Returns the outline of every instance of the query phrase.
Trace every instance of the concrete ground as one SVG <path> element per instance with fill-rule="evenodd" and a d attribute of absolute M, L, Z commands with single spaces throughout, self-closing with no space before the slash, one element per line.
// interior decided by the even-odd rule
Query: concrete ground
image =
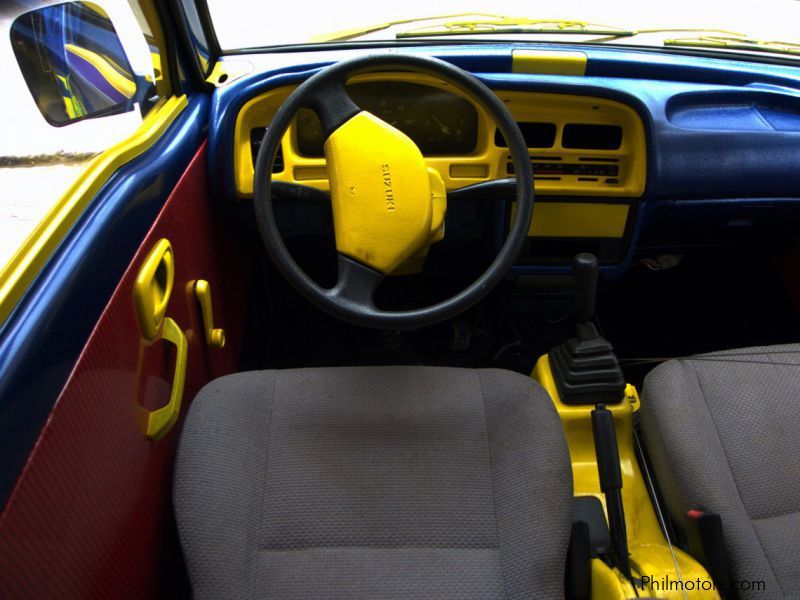
<path fill-rule="evenodd" d="M 67 165 L 50 165 L 39 167 L 24 167 L 0 168 L 0 239 L 0 266 L 5 265 L 48 210 L 80 173 L 87 163 L 72 163 Z"/>

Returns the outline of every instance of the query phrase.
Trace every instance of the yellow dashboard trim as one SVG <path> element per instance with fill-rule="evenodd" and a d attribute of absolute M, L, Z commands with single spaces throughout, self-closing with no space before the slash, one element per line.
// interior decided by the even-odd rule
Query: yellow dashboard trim
<path fill-rule="evenodd" d="M 150 111 L 134 134 L 95 157 L 61 197 L 52 207 L 0 272 L 0 323 L 4 322 L 24 293 L 71 228 L 101 188 L 120 167 L 143 153 L 153 145 L 188 104 L 187 96 L 172 96 Z"/>
<path fill-rule="evenodd" d="M 537 178 L 535 182 L 538 195 L 631 198 L 640 197 L 644 192 L 646 176 L 646 147 L 644 125 L 635 109 L 617 101 L 587 96 L 517 91 L 496 91 L 519 122 L 553 122 L 557 128 L 556 144 L 551 148 L 530 150 L 531 155 L 542 161 L 550 160 L 575 163 L 607 160 L 619 166 L 620 174 L 616 183 L 607 183 L 576 176 Z M 425 157 L 426 165 L 437 170 L 448 190 L 490 180 L 507 177 L 508 149 L 494 145 L 495 125 L 483 109 L 476 105 L 478 116 L 478 142 L 474 152 L 462 155 Z M 234 173 L 237 195 L 241 198 L 251 198 L 253 193 L 253 161 L 250 145 L 250 132 L 253 128 L 266 126 L 295 86 L 284 86 L 267 91 L 245 103 L 237 117 L 234 133 Z M 321 157 L 306 157 L 299 152 L 296 136 L 296 122 L 291 123 L 284 137 L 281 148 L 284 165 L 282 172 L 272 174 L 275 180 L 302 183 L 325 191 L 329 190 L 325 159 Z M 560 141 L 564 123 L 613 124 L 623 127 L 623 140 L 618 150 L 565 149 Z M 464 96 L 449 84 L 425 75 L 405 73 L 371 73 L 355 77 L 350 81 L 406 81 L 434 86 Z"/>
<path fill-rule="evenodd" d="M 536 237 L 609 238 L 620 238 L 624 236 L 630 208 L 627 204 L 618 204 L 594 202 L 546 202 L 540 201 L 535 203 L 528 235 Z M 515 213 L 515 205 L 512 205 L 512 220 Z"/>
<path fill-rule="evenodd" d="M 512 50 L 512 72 L 519 73 L 576 76 L 585 76 L 588 58 L 585 53 L 572 51 L 550 51 Z"/>
<path fill-rule="evenodd" d="M 534 208 L 534 214 L 529 231 L 529 236 L 544 237 L 581 237 L 604 238 L 621 238 L 624 234 L 628 218 L 629 206 L 625 204 L 554 202 L 537 202 Z"/>

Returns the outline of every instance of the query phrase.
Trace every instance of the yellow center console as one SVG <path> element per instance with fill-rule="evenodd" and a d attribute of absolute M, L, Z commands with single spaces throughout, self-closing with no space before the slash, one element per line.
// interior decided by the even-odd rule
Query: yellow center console
<path fill-rule="evenodd" d="M 592 597 L 610 600 L 642 596 L 662 598 L 719 598 L 712 580 L 702 565 L 680 549 L 671 548 L 663 532 L 635 453 L 633 424 L 640 402 L 635 386 L 628 384 L 623 402 L 606 406 L 612 413 L 615 424 L 623 484 L 622 493 L 633 577 L 644 582 L 636 592 L 619 570 L 611 567 L 599 558 L 592 558 L 591 571 Z M 537 361 L 531 377 L 539 382 L 549 394 L 559 414 L 566 437 L 572 463 L 574 492 L 575 497 L 590 496 L 598 499 L 605 511 L 605 497 L 600 488 L 591 417 L 593 405 L 570 405 L 562 402 L 550 368 L 548 355 L 544 355 Z"/>

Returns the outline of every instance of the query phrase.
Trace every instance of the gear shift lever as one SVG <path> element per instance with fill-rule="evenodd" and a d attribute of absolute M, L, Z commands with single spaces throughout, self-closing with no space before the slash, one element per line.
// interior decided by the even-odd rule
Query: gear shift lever
<path fill-rule="evenodd" d="M 600 335 L 593 321 L 599 272 L 597 257 L 591 254 L 583 253 L 575 256 L 572 265 L 575 282 L 576 326 L 576 336 L 550 351 L 550 366 L 562 401 L 567 404 L 616 404 L 624 399 L 625 381 L 610 343 Z"/>
<path fill-rule="evenodd" d="M 590 321 L 594 316 L 595 312 L 596 294 L 599 272 L 597 258 L 592 254 L 586 253 L 582 253 L 575 256 L 573 260 L 572 266 L 575 282 L 575 289 L 576 319 L 578 323 Z"/>
<path fill-rule="evenodd" d="M 601 338 L 592 320 L 595 314 L 596 296 L 599 273 L 598 262 L 595 255 L 587 253 L 581 253 L 574 257 L 572 267 L 575 284 L 575 298 L 576 336 L 578 340 L 587 341 Z"/>

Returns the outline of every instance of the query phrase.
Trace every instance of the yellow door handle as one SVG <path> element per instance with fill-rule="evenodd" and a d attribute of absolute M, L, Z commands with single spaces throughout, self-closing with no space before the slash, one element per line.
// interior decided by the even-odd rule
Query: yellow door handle
<path fill-rule="evenodd" d="M 168 317 L 163 321 L 162 339 L 173 343 L 176 347 L 177 352 L 173 382 L 169 400 L 166 405 L 156 410 L 148 411 L 142 408 L 142 419 L 146 437 L 155 440 L 161 439 L 171 428 L 176 422 L 180 413 L 186 373 L 188 344 L 185 335 L 174 320 Z"/>
<path fill-rule="evenodd" d="M 134 284 L 134 302 L 141 330 L 146 340 L 154 340 L 164 319 L 174 283 L 174 257 L 171 243 L 166 239 L 161 239 L 155 245 L 142 264 Z"/>

